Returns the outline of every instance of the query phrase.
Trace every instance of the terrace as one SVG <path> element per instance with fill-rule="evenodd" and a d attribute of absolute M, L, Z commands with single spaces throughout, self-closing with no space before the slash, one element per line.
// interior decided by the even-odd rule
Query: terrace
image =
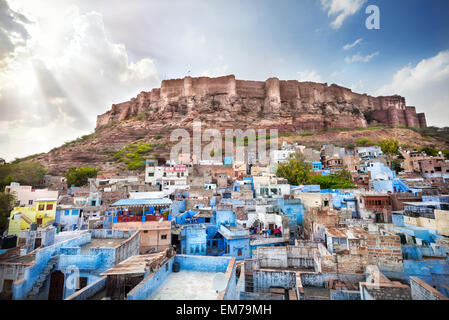
<path fill-rule="evenodd" d="M 227 299 L 235 299 L 236 283 L 236 269 L 235 258 L 225 257 L 196 256 L 182 255 L 176 255 L 163 264 L 156 272 L 146 274 L 145 278 L 127 294 L 127 300 L 183 300 L 198 299 L 196 300 L 216 299 L 220 300 Z M 221 292 L 217 292 L 212 285 L 214 277 L 218 273 L 224 273 L 227 280 L 225 289 Z M 177 271 L 175 267 L 180 268 Z"/>

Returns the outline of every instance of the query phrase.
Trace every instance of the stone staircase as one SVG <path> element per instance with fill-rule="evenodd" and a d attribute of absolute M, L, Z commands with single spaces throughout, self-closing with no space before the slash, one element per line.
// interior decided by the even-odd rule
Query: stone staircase
<path fill-rule="evenodd" d="M 54 255 L 49 261 L 41 273 L 38 279 L 34 284 L 32 288 L 27 295 L 27 299 L 30 300 L 34 300 L 38 299 L 38 295 L 40 294 L 42 288 L 44 287 L 45 283 L 49 276 L 51 272 L 54 268 L 58 261 L 58 257 Z"/>

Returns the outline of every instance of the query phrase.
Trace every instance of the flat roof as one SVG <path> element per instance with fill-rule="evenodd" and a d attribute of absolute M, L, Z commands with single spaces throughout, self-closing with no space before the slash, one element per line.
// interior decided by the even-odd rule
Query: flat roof
<path fill-rule="evenodd" d="M 132 274 L 139 275 L 147 273 L 146 267 L 152 262 L 165 256 L 167 254 L 164 252 L 160 252 L 160 253 L 141 255 L 132 256 L 127 259 L 104 272 L 100 274 L 101 276 L 108 275 L 128 275 Z"/>
<path fill-rule="evenodd" d="M 166 279 L 157 290 L 153 292 L 148 296 L 147 300 L 214 300 L 218 299 L 219 295 L 213 287 L 213 280 L 217 273 L 215 272 L 210 272 L 192 271 L 182 270 L 176 273 L 171 272 Z"/>
<path fill-rule="evenodd" d="M 114 248 L 116 247 L 120 244 L 128 239 L 129 238 L 92 238 L 90 242 L 82 245 L 81 247 L 81 251 L 83 252 L 87 252 L 90 248 Z"/>
<path fill-rule="evenodd" d="M 403 202 L 403 204 L 413 206 L 436 206 L 442 204 L 442 202 L 434 201 L 429 201 L 425 202 Z"/>

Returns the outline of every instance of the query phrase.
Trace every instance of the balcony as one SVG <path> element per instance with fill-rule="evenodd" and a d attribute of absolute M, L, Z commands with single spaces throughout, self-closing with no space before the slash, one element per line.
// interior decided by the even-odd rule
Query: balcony
<path fill-rule="evenodd" d="M 142 222 L 144 216 L 117 216 L 117 223 L 126 222 Z M 168 221 L 168 215 L 146 215 L 145 218 L 144 222 L 147 221 L 158 221 L 161 219 L 163 219 L 163 221 Z"/>

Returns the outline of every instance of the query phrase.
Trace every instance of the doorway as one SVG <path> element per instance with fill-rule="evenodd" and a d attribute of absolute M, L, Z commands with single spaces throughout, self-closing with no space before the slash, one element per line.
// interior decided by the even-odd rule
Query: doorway
<path fill-rule="evenodd" d="M 63 300 L 64 292 L 64 282 L 65 278 L 64 273 L 58 270 L 51 274 L 50 283 L 49 293 L 48 296 L 48 300 Z"/>
<path fill-rule="evenodd" d="M 13 280 L 6 280 L 5 278 L 3 286 L 3 295 L 2 299 L 9 300 L 13 299 L 12 298 L 13 289 L 12 288 L 13 284 Z"/>

